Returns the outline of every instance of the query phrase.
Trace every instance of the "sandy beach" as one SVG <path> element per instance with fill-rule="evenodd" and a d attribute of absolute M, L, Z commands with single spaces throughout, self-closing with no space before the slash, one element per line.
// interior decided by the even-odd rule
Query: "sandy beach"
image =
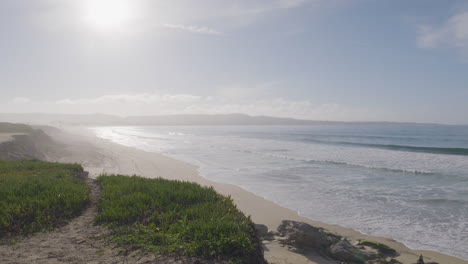
<path fill-rule="evenodd" d="M 468 263 L 468 261 L 431 251 L 419 250 L 411 250 L 403 244 L 389 238 L 368 236 L 351 229 L 315 221 L 300 216 L 295 212 L 246 191 L 236 186 L 209 181 L 199 175 L 196 166 L 155 153 L 151 153 L 119 145 L 103 139 L 97 138 L 89 129 L 68 129 L 65 134 L 55 130 L 47 131 L 54 139 L 67 145 L 66 155 L 51 156 L 51 159 L 62 162 L 76 162 L 82 164 L 86 170 L 90 172 L 90 177 L 96 177 L 101 173 L 114 174 L 139 175 L 150 178 L 162 177 L 162 178 L 195 182 L 207 186 L 213 186 L 218 192 L 232 197 L 240 210 L 251 217 L 255 223 L 266 225 L 269 230 L 275 230 L 282 220 L 294 220 L 308 223 L 314 226 L 322 227 L 345 237 L 352 241 L 359 239 L 366 239 L 381 242 L 397 250 L 401 254 L 396 259 L 403 263 L 415 263 L 420 254 L 424 255 L 426 262 L 431 262 L 457 264 Z M 313 253 L 307 254 L 300 254 L 292 252 L 275 242 L 265 242 L 265 257 L 271 263 L 337 263 Z"/>
<path fill-rule="evenodd" d="M 20 133 L 0 133 L 0 143 L 7 142 L 12 140 L 15 138 L 12 136 L 19 135 L 23 135 Z"/>

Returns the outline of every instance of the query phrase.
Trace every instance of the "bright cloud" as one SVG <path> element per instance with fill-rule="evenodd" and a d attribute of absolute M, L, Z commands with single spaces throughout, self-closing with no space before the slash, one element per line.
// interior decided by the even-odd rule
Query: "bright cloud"
<path fill-rule="evenodd" d="M 175 29 L 183 30 L 194 33 L 219 34 L 219 31 L 205 26 L 206 27 L 193 26 L 201 23 L 214 25 L 218 28 L 235 27 L 249 25 L 260 19 L 265 15 L 273 12 L 298 7 L 306 4 L 309 2 L 325 2 L 322 0 L 244 0 L 230 1 L 208 0 L 200 0 L 196 1 L 188 0 L 173 0 L 169 3 L 166 1 L 156 1 L 148 2 L 148 8 L 151 10 L 157 10 L 158 16 L 149 20 L 163 24 L 167 27 Z"/>
<path fill-rule="evenodd" d="M 179 30 L 186 31 L 193 33 L 207 34 L 214 35 L 218 35 L 222 33 L 218 31 L 211 28 L 206 27 L 192 26 L 185 25 L 169 24 L 163 24 L 163 26 L 167 28 Z"/>
<path fill-rule="evenodd" d="M 13 103 L 18 104 L 26 104 L 32 101 L 31 100 L 30 98 L 22 97 L 15 97 L 17 98 L 13 98 L 12 101 Z"/>
<path fill-rule="evenodd" d="M 295 8 L 311 2 L 326 2 L 338 0 L 244 0 L 229 1 L 209 0 L 173 0 L 169 1 L 161 0 L 119 0 L 118 5 L 109 0 L 93 0 L 85 1 L 81 0 L 59 1 L 53 1 L 45 0 L 39 11 L 33 17 L 32 23 L 36 26 L 53 31 L 71 29 L 75 32 L 85 32 L 84 28 L 104 29 L 118 31 L 141 32 L 148 32 L 145 30 L 154 30 L 154 25 L 163 25 L 164 27 L 182 30 L 193 33 L 214 34 L 221 33 L 209 26 L 197 26 L 201 25 L 214 25 L 218 28 L 247 25 L 259 19 L 266 14 L 280 10 Z M 63 23 L 56 23 L 59 19 Z"/>
<path fill-rule="evenodd" d="M 424 48 L 452 47 L 458 48 L 462 54 L 468 58 L 468 12 L 463 12 L 453 16 L 441 26 L 437 27 L 430 26 L 426 25 L 421 27 L 419 32 L 418 45 Z"/>

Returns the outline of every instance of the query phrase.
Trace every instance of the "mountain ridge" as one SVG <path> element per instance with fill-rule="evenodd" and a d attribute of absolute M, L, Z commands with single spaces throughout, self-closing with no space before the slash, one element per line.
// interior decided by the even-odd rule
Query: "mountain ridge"
<path fill-rule="evenodd" d="M 189 114 L 167 115 L 130 116 L 124 117 L 114 115 L 102 114 L 58 114 L 36 113 L 0 113 L 0 121 L 8 122 L 34 124 L 67 125 L 92 125 L 115 126 L 173 126 L 196 125 L 293 125 L 388 125 L 443 125 L 432 123 L 392 122 L 388 121 L 336 121 L 312 120 L 282 117 L 262 116 L 254 116 L 236 113 L 228 114 Z"/>

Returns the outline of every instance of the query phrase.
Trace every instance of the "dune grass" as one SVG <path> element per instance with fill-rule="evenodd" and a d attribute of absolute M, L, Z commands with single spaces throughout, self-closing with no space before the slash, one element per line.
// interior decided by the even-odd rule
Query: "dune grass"
<path fill-rule="evenodd" d="M 49 230 L 61 223 L 66 221 L 79 214 L 84 207 L 89 201 L 89 191 L 87 186 L 80 177 L 83 171 L 82 166 L 75 164 L 64 164 L 27 160 L 28 161 L 0 161 L 0 238 L 6 238 L 17 235 L 24 235 L 43 230 Z"/>
<path fill-rule="evenodd" d="M 135 176 L 104 175 L 97 178 L 102 190 L 98 206 L 100 210 L 96 219 L 97 223 L 105 224 L 112 229 L 112 240 L 118 246 L 165 255 L 180 255 L 192 257 L 200 257 L 228 261 L 232 263 L 263 263 L 263 255 L 260 241 L 256 234 L 251 220 L 238 210 L 229 197 L 225 197 L 215 192 L 213 188 L 202 187 L 198 184 L 185 182 L 160 179 L 148 179 Z"/>

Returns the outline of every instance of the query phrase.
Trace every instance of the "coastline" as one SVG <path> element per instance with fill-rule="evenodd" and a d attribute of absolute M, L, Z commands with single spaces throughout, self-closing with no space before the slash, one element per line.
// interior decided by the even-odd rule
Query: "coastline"
<path fill-rule="evenodd" d="M 425 250 L 412 250 L 405 245 L 390 238 L 365 235 L 353 229 L 312 220 L 301 216 L 297 212 L 283 207 L 234 185 L 213 182 L 203 177 L 199 174 L 197 166 L 165 156 L 159 153 L 149 152 L 117 144 L 105 139 L 98 138 L 92 131 L 82 128 L 65 129 L 66 134 L 52 131 L 48 132 L 53 138 L 60 142 L 68 145 L 66 155 L 58 155 L 50 159 L 62 162 L 80 162 L 93 178 L 102 173 L 117 174 L 138 175 L 150 178 L 160 177 L 170 179 L 196 182 L 205 186 L 213 186 L 219 193 L 231 196 L 241 211 L 250 216 L 255 223 L 266 225 L 269 230 L 275 230 L 282 220 L 293 220 L 307 223 L 318 227 L 322 227 L 345 237 L 352 241 L 359 239 L 373 240 L 387 245 L 397 250 L 401 255 L 395 258 L 403 263 L 415 263 L 419 255 L 423 254 L 426 261 L 455 264 L 468 263 L 467 261 L 438 252 Z M 278 244 L 279 243 L 265 243 L 265 257 L 271 263 L 336 263 L 313 253 L 304 255 L 292 252 Z"/>

